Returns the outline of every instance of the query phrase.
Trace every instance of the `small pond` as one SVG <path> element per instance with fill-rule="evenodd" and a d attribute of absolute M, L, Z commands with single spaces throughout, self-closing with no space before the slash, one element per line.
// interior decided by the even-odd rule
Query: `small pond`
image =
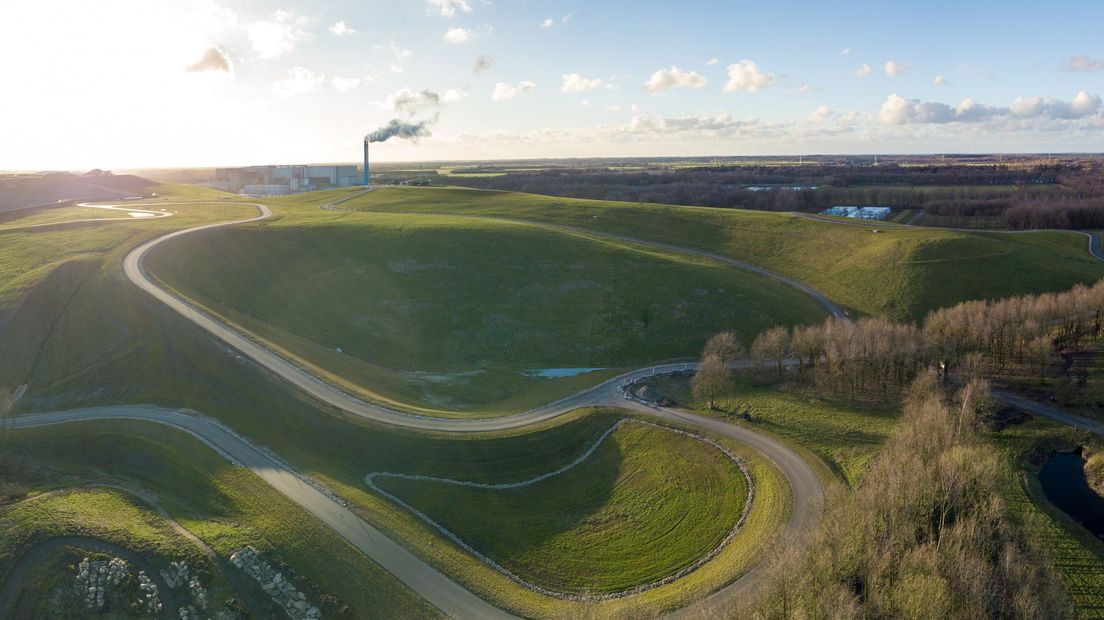
<path fill-rule="evenodd" d="M 548 368 L 546 369 L 536 369 L 524 371 L 520 374 L 531 377 L 548 378 L 562 378 L 571 377 L 600 370 L 604 370 L 604 368 Z"/>
<path fill-rule="evenodd" d="M 1040 483 L 1048 500 L 1095 535 L 1104 538 L 1104 500 L 1089 487 L 1084 469 L 1084 462 L 1080 454 L 1067 452 L 1054 455 L 1045 464 L 1039 475 Z"/>

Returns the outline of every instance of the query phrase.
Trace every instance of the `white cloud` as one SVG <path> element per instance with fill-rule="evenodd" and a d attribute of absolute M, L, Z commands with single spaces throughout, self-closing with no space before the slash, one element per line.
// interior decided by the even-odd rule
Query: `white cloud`
<path fill-rule="evenodd" d="M 542 21 L 540 25 L 540 29 L 550 29 L 557 25 L 557 23 L 565 25 L 569 23 L 572 18 L 572 14 L 566 14 L 558 20 L 558 21 L 552 18 L 547 18 Z"/>
<path fill-rule="evenodd" d="M 336 76 L 330 81 L 333 87 L 340 92 L 346 92 L 354 89 L 361 85 L 364 81 L 360 78 L 349 78 Z"/>
<path fill-rule="evenodd" d="M 469 94 L 467 88 L 454 88 L 446 90 L 442 97 L 442 101 L 448 103 L 457 103 L 466 99 Z"/>
<path fill-rule="evenodd" d="M 907 63 L 893 60 L 889 60 L 883 65 L 883 69 L 886 75 L 890 77 L 897 77 L 904 74 L 911 66 Z"/>
<path fill-rule="evenodd" d="M 1011 112 L 1015 117 L 1024 118 L 1078 119 L 1094 115 L 1101 111 L 1102 103 L 1100 96 L 1091 95 L 1084 91 L 1080 91 L 1072 101 L 1068 102 L 1042 97 L 1021 97 L 1014 100 L 1010 107 Z"/>
<path fill-rule="evenodd" d="M 840 54 L 845 56 L 850 55 L 851 51 L 852 51 L 851 48 L 844 48 L 840 50 Z"/>
<path fill-rule="evenodd" d="M 497 83 L 492 95 L 492 101 L 500 101 L 512 99 L 526 93 L 533 91 L 537 87 L 532 81 L 522 81 L 516 85 L 512 85 L 508 83 L 502 82 Z"/>
<path fill-rule="evenodd" d="M 330 26 L 329 31 L 336 36 L 344 36 L 356 34 L 357 30 L 347 25 L 344 20 L 336 22 Z"/>
<path fill-rule="evenodd" d="M 719 64 L 720 60 L 716 57 L 714 57 L 705 62 L 706 66 L 713 66 Z"/>
<path fill-rule="evenodd" d="M 447 43 L 458 44 L 467 42 L 474 37 L 474 31 L 460 27 L 454 27 L 447 30 L 443 38 Z"/>
<path fill-rule="evenodd" d="M 808 115 L 807 122 L 814 124 L 820 124 L 835 116 L 836 113 L 826 105 L 821 105 Z"/>
<path fill-rule="evenodd" d="M 443 36 L 443 40 L 449 43 L 456 44 L 462 44 L 473 40 L 482 34 L 489 34 L 494 30 L 489 26 L 484 26 L 478 30 L 460 27 L 449 28 Z"/>
<path fill-rule="evenodd" d="M 869 65 L 864 63 L 855 70 L 854 75 L 861 78 L 870 75 L 871 69 Z"/>
<path fill-rule="evenodd" d="M 373 49 L 377 51 L 382 51 L 386 53 L 391 61 L 388 67 L 389 72 L 398 74 L 403 72 L 405 59 L 411 56 L 412 52 L 408 49 L 403 48 L 393 41 L 385 45 L 374 45 Z"/>
<path fill-rule="evenodd" d="M 771 86 L 776 79 L 774 74 L 761 72 L 754 61 L 745 59 L 728 66 L 728 73 L 729 79 L 726 83 L 723 92 L 727 93 L 741 91 L 757 91 Z"/>
<path fill-rule="evenodd" d="M 562 92 L 567 93 L 576 93 L 605 87 L 605 82 L 601 79 L 588 79 L 577 73 L 565 74 L 562 77 Z"/>
<path fill-rule="evenodd" d="M 1084 55 L 1079 55 L 1070 59 L 1067 63 L 1065 68 L 1069 71 L 1074 72 L 1094 72 L 1104 70 L 1104 60 L 1098 59 L 1094 59 Z"/>
<path fill-rule="evenodd" d="M 802 83 L 795 89 L 789 92 L 801 94 L 812 92 L 817 92 L 823 90 L 823 87 L 816 85 L 811 85 L 807 83 Z"/>
<path fill-rule="evenodd" d="M 591 104 L 588 98 L 583 100 L 579 102 L 579 107 L 589 107 Z"/>
<path fill-rule="evenodd" d="M 1060 122 L 1092 118 L 1104 120 L 1104 104 L 1099 96 L 1080 91 L 1071 101 L 1067 102 L 1044 97 L 1019 97 L 1008 107 L 998 107 L 985 105 L 968 98 L 953 107 L 939 102 L 912 100 L 893 94 L 888 97 L 879 112 L 878 118 L 881 123 L 887 125 L 965 123 L 999 120 L 1047 120 Z"/>
<path fill-rule="evenodd" d="M 688 87 L 698 89 L 703 88 L 707 82 L 706 78 L 694 71 L 686 72 L 672 65 L 669 69 L 661 69 L 654 72 L 650 78 L 644 85 L 644 89 L 651 94 L 672 88 Z"/>
<path fill-rule="evenodd" d="M 296 15 L 292 12 L 282 10 L 278 10 L 267 20 L 257 21 L 245 26 L 246 33 L 254 50 L 260 57 L 265 59 L 274 58 L 294 49 L 297 43 L 310 39 L 312 35 L 306 29 L 311 22 L 310 18 Z"/>
<path fill-rule="evenodd" d="M 430 12 L 438 14 L 443 17 L 453 18 L 458 11 L 469 14 L 473 12 L 471 5 L 465 0 L 427 0 Z"/>
<path fill-rule="evenodd" d="M 282 99 L 319 90 L 327 82 L 324 74 L 316 73 L 304 67 L 296 66 L 290 70 L 285 78 L 274 82 L 272 86 L 273 93 Z"/>
<path fill-rule="evenodd" d="M 944 76 L 940 74 L 935 76 L 932 81 L 932 86 L 943 86 L 949 84 Z"/>
<path fill-rule="evenodd" d="M 621 112 L 623 108 L 619 105 L 615 104 L 604 109 L 607 110 L 605 111 L 614 113 Z"/>

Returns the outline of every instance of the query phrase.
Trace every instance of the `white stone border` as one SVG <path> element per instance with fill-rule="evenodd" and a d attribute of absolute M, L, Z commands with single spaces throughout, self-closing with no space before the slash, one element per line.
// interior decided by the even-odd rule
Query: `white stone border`
<path fill-rule="evenodd" d="M 673 582 L 696 570 L 714 558 L 731 542 L 748 518 L 755 494 L 755 486 L 745 461 L 720 444 L 703 436 L 679 429 L 631 418 L 622 418 L 608 429 L 581 455 L 570 463 L 555 470 L 524 481 L 510 483 L 490 484 L 420 475 L 385 472 L 372 472 L 363 477 L 369 488 L 410 512 L 445 536 L 454 543 L 515 583 L 529 590 L 555 598 L 580 602 L 618 599 L 656 588 Z M 672 574 L 655 581 L 616 592 L 601 594 L 577 594 L 555 591 L 530 582 L 507 569 L 469 544 L 421 511 L 375 484 L 378 478 L 388 478 L 441 483 L 483 489 L 514 489 L 528 486 L 564 473 L 577 466 L 590 457 L 609 436 L 627 421 L 683 435 L 704 443 L 718 450 L 736 465 L 747 480 L 748 492 L 740 517 L 722 541 L 699 559 Z"/>

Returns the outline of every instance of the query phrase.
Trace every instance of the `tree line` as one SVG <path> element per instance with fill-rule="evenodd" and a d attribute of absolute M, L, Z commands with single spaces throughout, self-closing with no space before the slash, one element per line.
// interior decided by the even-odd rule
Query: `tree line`
<path fill-rule="evenodd" d="M 835 397 L 893 399 L 924 369 L 934 367 L 946 375 L 953 374 L 966 378 L 982 378 L 1016 369 L 1027 369 L 1044 385 L 1062 358 L 1090 352 L 1104 329 L 1104 280 L 1090 287 L 1081 285 L 1064 292 L 1021 296 L 992 301 L 971 301 L 930 312 L 920 325 L 900 324 L 876 316 L 853 321 L 832 317 L 818 325 L 772 328 L 757 335 L 749 350 L 751 362 L 761 375 L 791 376 L 801 383 Z M 711 338 L 704 349 L 698 374 L 692 384 L 699 399 L 715 404 L 729 381 L 730 362 L 745 354 L 732 333 L 722 333 Z M 1083 385 L 1086 377 L 1070 365 L 1062 379 Z M 786 373 L 791 366 L 796 372 Z"/>

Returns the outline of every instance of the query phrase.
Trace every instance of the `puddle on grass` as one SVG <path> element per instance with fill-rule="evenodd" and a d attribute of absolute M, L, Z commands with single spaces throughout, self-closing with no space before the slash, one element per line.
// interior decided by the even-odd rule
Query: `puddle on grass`
<path fill-rule="evenodd" d="M 527 370 L 519 372 L 524 376 L 539 378 L 563 378 L 572 377 L 600 370 L 606 370 L 602 367 L 596 367 L 594 368 L 552 368 Z"/>
<path fill-rule="evenodd" d="M 138 212 L 128 212 L 128 216 L 135 218 L 143 218 L 154 217 L 155 215 L 154 213 Z"/>

